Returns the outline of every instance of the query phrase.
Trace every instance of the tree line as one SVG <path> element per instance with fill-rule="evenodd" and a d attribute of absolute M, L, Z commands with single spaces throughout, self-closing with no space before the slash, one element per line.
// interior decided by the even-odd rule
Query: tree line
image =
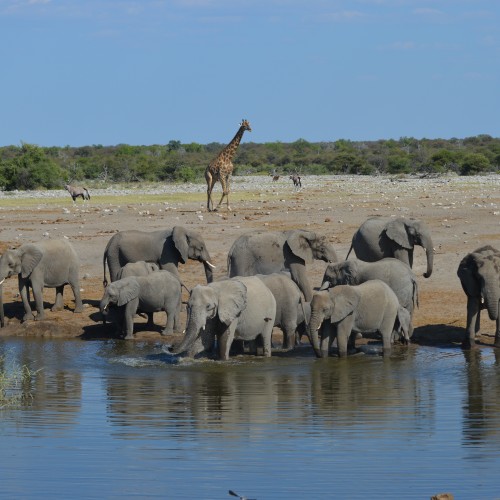
<path fill-rule="evenodd" d="M 330 174 L 435 174 L 454 172 L 460 175 L 471 175 L 489 172 L 499 173 L 500 165 L 500 138 L 493 138 L 487 134 L 459 139 L 418 139 L 403 136 L 399 140 L 353 141 L 342 139 L 330 142 L 309 142 L 301 138 L 294 142 L 242 143 L 233 162 L 235 166 L 234 175 L 269 174 L 283 175 L 294 173 L 311 175 Z M 24 190 L 42 188 L 60 188 L 66 182 L 100 181 L 107 183 L 152 182 L 203 182 L 205 167 L 225 145 L 220 143 L 199 144 L 195 143 L 184 144 L 174 139 L 163 145 L 137 146 L 122 144 L 111 146 L 96 145 L 79 147 L 42 147 L 28 143 L 0 148 L 0 190 Z"/>

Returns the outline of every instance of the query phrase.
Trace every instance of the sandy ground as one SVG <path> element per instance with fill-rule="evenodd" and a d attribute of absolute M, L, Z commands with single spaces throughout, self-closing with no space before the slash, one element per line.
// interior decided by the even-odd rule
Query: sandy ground
<path fill-rule="evenodd" d="M 456 274 L 458 264 L 465 254 L 486 243 L 500 248 L 500 176 L 419 178 L 412 177 L 314 176 L 302 178 L 303 188 L 297 192 L 287 177 L 272 183 L 271 177 L 237 177 L 233 179 L 231 198 L 232 211 L 206 213 L 205 185 L 165 185 L 133 190 L 129 203 L 120 190 L 113 203 L 115 191 L 91 190 L 92 200 L 84 204 L 80 200 L 74 205 L 68 194 L 36 192 L 0 195 L 0 252 L 9 247 L 48 238 L 68 238 L 81 258 L 81 284 L 85 313 L 73 314 L 74 303 L 70 288 L 65 289 L 65 310 L 57 313 L 47 310 L 45 320 L 21 323 L 23 311 L 15 277 L 4 282 L 4 296 L 7 324 L 0 332 L 1 336 L 34 336 L 109 338 L 114 336 L 113 327 L 102 324 L 98 306 L 102 293 L 102 255 L 107 242 L 116 231 L 131 229 L 154 230 L 183 225 L 199 231 L 205 240 L 216 269 L 215 278 L 225 276 L 227 269 L 226 259 L 229 248 L 238 236 L 251 229 L 285 230 L 295 228 L 306 228 L 328 236 L 341 259 L 345 258 L 354 232 L 365 219 L 371 216 L 400 216 L 424 220 L 431 229 L 435 249 L 434 272 L 428 280 L 422 276 L 426 268 L 425 251 L 416 246 L 414 266 L 420 289 L 420 306 L 415 315 L 415 341 L 419 343 L 459 343 L 463 335 L 466 316 L 466 299 Z M 136 339 L 175 342 L 176 338 L 162 338 L 159 333 L 165 320 L 164 313 L 155 313 L 155 328 L 148 330 L 143 319 L 137 318 Z M 204 281 L 203 266 L 196 261 L 180 267 L 181 278 L 189 288 Z M 481 344 L 492 344 L 494 325 L 483 312 Z M 326 263 L 317 261 L 309 268 L 312 284 L 319 287 Z M 54 290 L 46 289 L 44 295 L 46 309 L 50 308 L 55 296 Z M 152 202 L 148 193 L 153 192 L 165 195 Z M 178 201 L 178 194 L 186 192 L 186 201 Z M 220 196 L 219 184 L 214 199 Z"/>

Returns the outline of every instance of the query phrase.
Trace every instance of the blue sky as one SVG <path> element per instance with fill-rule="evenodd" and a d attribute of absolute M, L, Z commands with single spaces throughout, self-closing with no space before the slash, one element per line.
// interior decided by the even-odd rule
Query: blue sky
<path fill-rule="evenodd" d="M 25 142 L 46 146 L 112 145 L 122 143 L 138 145 L 165 144 L 174 139 L 186 143 L 229 142 L 243 117 L 250 121 L 253 131 L 243 139 L 256 142 L 306 140 L 310 141 L 398 139 L 403 136 L 434 138 L 466 137 L 482 133 L 500 137 L 500 0 L 58 0 L 0 0 L 1 109 L 0 146 Z"/>

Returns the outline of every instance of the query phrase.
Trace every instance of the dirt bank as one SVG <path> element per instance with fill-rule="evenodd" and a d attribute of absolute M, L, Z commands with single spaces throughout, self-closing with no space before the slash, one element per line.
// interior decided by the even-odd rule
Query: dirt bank
<path fill-rule="evenodd" d="M 227 270 L 226 255 L 233 241 L 244 232 L 254 229 L 284 230 L 295 228 L 306 228 L 328 236 L 342 260 L 347 253 L 353 233 L 366 218 L 372 216 L 399 216 L 422 219 L 431 227 L 435 250 L 434 271 L 429 280 L 422 277 L 426 267 L 425 253 L 420 247 L 416 248 L 414 267 L 420 285 L 420 306 L 415 315 L 417 341 L 423 343 L 457 343 L 463 334 L 466 314 L 466 299 L 456 274 L 459 262 L 465 254 L 484 244 L 500 247 L 500 176 L 473 177 L 403 178 L 348 176 L 313 176 L 302 178 L 303 188 L 297 192 L 288 178 L 281 178 L 274 183 L 271 177 L 238 177 L 233 179 L 231 199 L 232 212 L 206 213 L 205 185 L 174 185 L 139 186 L 134 189 L 113 189 L 91 190 L 91 201 L 84 204 L 80 201 L 74 204 L 66 192 L 1 193 L 0 198 L 0 252 L 9 247 L 48 238 L 68 238 L 81 258 L 81 285 L 85 308 L 84 314 L 72 314 L 73 300 L 69 286 L 65 291 L 66 311 L 54 313 L 47 310 L 46 320 L 21 324 L 23 310 L 17 288 L 17 280 L 12 278 L 4 283 L 7 324 L 0 332 L 2 336 L 17 335 L 98 338 L 113 337 L 112 327 L 101 325 L 98 303 L 102 294 L 102 256 L 107 241 L 116 231 L 130 229 L 153 230 L 181 225 L 195 229 L 203 235 L 216 267 L 215 277 L 224 276 Z M 189 262 L 180 269 L 183 281 L 189 288 L 205 280 L 201 264 Z M 160 326 L 148 331 L 144 320 L 138 318 L 137 339 L 160 339 Z M 481 342 L 492 344 L 494 324 L 483 314 Z M 316 262 L 310 268 L 312 282 L 319 287 L 325 266 L 324 262 Z M 54 291 L 49 289 L 44 294 L 47 309 L 54 301 Z M 163 313 L 157 313 L 154 321 L 159 325 L 164 323 Z M 215 199 L 220 195 L 220 186 L 216 187 Z"/>

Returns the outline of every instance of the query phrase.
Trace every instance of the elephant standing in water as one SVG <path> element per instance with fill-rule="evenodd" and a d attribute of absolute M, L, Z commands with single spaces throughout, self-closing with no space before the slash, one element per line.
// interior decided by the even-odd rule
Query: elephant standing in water
<path fill-rule="evenodd" d="M 187 353 L 191 358 L 204 351 L 212 351 L 216 340 L 218 344 L 220 359 L 225 360 L 229 359 L 229 350 L 234 339 L 250 341 L 262 336 L 265 357 L 271 356 L 271 339 L 276 311 L 276 302 L 272 293 L 258 277 L 243 277 L 229 279 L 213 282 L 206 286 L 200 285 L 195 286 L 191 291 L 187 307 L 188 312 L 185 336 L 180 345 L 175 348 L 174 352 L 178 354 Z"/>
<path fill-rule="evenodd" d="M 425 249 L 427 260 L 427 270 L 423 276 L 427 278 L 431 276 L 433 268 L 433 244 L 430 231 L 423 221 L 400 218 L 385 218 L 373 217 L 366 220 L 355 233 L 352 239 L 352 243 L 346 258 L 347 259 L 352 249 L 358 258 L 364 261 L 373 262 L 388 257 L 397 258 L 411 267 L 413 266 L 413 257 L 414 245 L 420 245 Z"/>
<path fill-rule="evenodd" d="M 107 287 L 106 268 L 106 262 L 109 268 L 111 282 L 116 281 L 121 268 L 130 262 L 145 261 L 156 263 L 160 268 L 171 272 L 178 276 L 178 262 L 185 264 L 188 259 L 196 260 L 203 263 L 207 282 L 212 282 L 213 278 L 212 269 L 216 267 L 210 262 L 210 256 L 203 239 L 199 233 L 180 226 L 176 226 L 172 229 L 148 232 L 132 230 L 118 232 L 110 239 L 106 247 L 103 258 L 104 276 L 103 284 Z"/>
<path fill-rule="evenodd" d="M 328 265 L 323 278 L 320 290 L 323 290 L 340 285 L 357 285 L 373 279 L 379 279 L 387 284 L 395 293 L 398 298 L 400 305 L 408 311 L 409 317 L 409 338 L 413 333 L 413 327 L 412 320 L 415 306 L 418 306 L 418 286 L 415 275 L 409 266 L 397 259 L 393 258 L 385 258 L 375 262 L 366 262 L 359 260 L 347 260 L 343 262 Z"/>
<path fill-rule="evenodd" d="M 269 275 L 255 275 L 260 279 L 272 293 L 276 301 L 276 313 L 274 326 L 279 326 L 283 332 L 283 349 L 293 349 L 298 341 L 303 335 L 307 335 L 307 326 L 309 322 L 310 314 L 310 304 L 305 302 L 298 287 L 286 273 L 274 273 Z"/>
<path fill-rule="evenodd" d="M 359 285 L 340 285 L 324 291 L 315 292 L 311 304 L 311 317 L 309 325 L 309 336 L 315 352 L 318 357 L 327 357 L 334 338 L 337 337 L 338 353 L 339 357 L 347 356 L 348 344 L 354 348 L 354 340 L 350 334 L 355 333 L 378 332 L 382 335 L 384 355 L 390 354 L 393 334 L 393 330 L 398 330 L 397 320 L 400 307 L 397 297 L 388 285 L 379 280 L 371 280 Z M 321 328 L 321 340 L 317 333 Z"/>
<path fill-rule="evenodd" d="M 18 274 L 19 289 L 25 311 L 23 321 L 44 318 L 43 299 L 43 287 L 56 288 L 56 299 L 51 311 L 61 310 L 64 306 L 63 297 L 63 291 L 66 284 L 71 286 L 75 300 L 75 313 L 80 313 L 83 309 L 80 293 L 79 276 L 79 259 L 72 245 L 65 240 L 46 240 L 35 243 L 27 243 L 14 250 L 9 248 L 0 258 L 0 286 L 6 278 Z M 28 287 L 32 288 L 36 305 L 37 315 L 35 319 L 28 298 Z M 3 319 L 3 302 L 2 304 L 2 317 Z"/>
<path fill-rule="evenodd" d="M 490 319 L 496 322 L 495 347 L 500 347 L 500 316 L 499 311 L 500 289 L 500 251 L 489 245 L 479 248 L 465 256 L 460 262 L 457 273 L 467 298 L 467 322 L 466 333 L 463 342 L 463 348 L 475 347 L 475 338 L 480 329 L 480 310 L 486 307 Z"/>
<path fill-rule="evenodd" d="M 253 231 L 240 236 L 233 244 L 228 255 L 228 277 L 243 276 L 252 276 L 258 274 L 269 274 L 286 271 L 290 272 L 292 280 L 298 285 L 307 302 L 311 301 L 313 290 L 307 275 L 306 264 L 312 263 L 313 259 L 322 260 L 329 263 L 337 262 L 337 256 L 334 249 L 325 236 L 321 236 L 312 231 L 300 230 L 292 230 L 288 231 Z"/>

